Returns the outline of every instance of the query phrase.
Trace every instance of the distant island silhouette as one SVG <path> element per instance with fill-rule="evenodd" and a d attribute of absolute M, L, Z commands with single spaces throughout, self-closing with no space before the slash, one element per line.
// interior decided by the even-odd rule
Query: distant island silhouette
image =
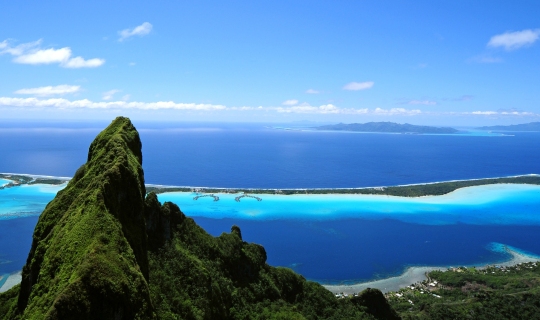
<path fill-rule="evenodd" d="M 408 124 L 402 124 L 390 122 L 370 122 L 366 123 L 355 123 L 347 124 L 341 123 L 333 125 L 328 125 L 313 127 L 313 129 L 320 130 L 344 131 L 363 132 L 390 133 L 417 134 L 454 134 L 459 132 L 459 130 L 449 127 L 441 127 L 423 126 Z"/>
<path fill-rule="evenodd" d="M 512 131 L 540 131 L 540 122 L 531 122 L 529 123 L 520 124 L 512 125 L 506 125 L 488 126 L 480 127 L 476 129 L 487 130 L 491 130 Z"/>

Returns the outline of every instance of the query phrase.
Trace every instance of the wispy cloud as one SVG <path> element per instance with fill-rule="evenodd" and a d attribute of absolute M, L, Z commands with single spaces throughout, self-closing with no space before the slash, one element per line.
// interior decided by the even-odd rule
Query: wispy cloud
<path fill-rule="evenodd" d="M 296 114 L 336 114 L 359 115 L 365 114 L 386 115 L 415 115 L 422 112 L 419 110 L 409 110 L 404 108 L 382 109 L 381 108 L 373 109 L 340 108 L 332 104 L 328 104 L 319 106 L 312 106 L 308 104 L 304 104 L 292 106 L 266 107 L 259 106 L 257 107 L 244 106 L 240 107 L 228 107 L 223 105 L 207 104 L 183 103 L 178 103 L 171 101 L 143 102 L 113 101 L 96 102 L 87 99 L 77 100 L 70 100 L 62 98 L 51 98 L 47 99 L 27 98 L 0 97 L 0 106 L 8 107 L 27 108 L 81 109 L 100 109 L 123 110 L 131 109 L 142 110 L 173 110 L 196 111 L 213 111 L 258 112 L 256 111 Z"/>
<path fill-rule="evenodd" d="M 41 49 L 40 47 L 42 40 L 21 44 L 17 46 L 11 46 L 8 40 L 5 40 L 0 43 L 0 54 L 9 54 L 14 56 L 13 62 L 21 64 L 39 65 L 42 64 L 58 64 L 62 67 L 67 68 L 92 68 L 101 66 L 105 63 L 104 59 L 95 58 L 86 60 L 80 56 L 72 57 L 72 52 L 69 47 L 65 47 L 57 49 L 52 48 L 46 49 Z"/>
<path fill-rule="evenodd" d="M 98 67 L 104 64 L 105 60 L 96 58 L 86 60 L 79 56 L 77 57 L 68 59 L 67 61 L 61 64 L 62 67 L 69 68 L 93 68 Z"/>
<path fill-rule="evenodd" d="M 116 93 L 120 92 L 120 90 L 114 89 L 107 91 L 103 93 L 102 99 L 105 100 L 111 100 Z"/>
<path fill-rule="evenodd" d="M 7 39 L 2 42 L 0 42 L 0 54 L 4 54 L 7 53 L 16 56 L 22 55 L 23 53 L 28 51 L 34 48 L 39 47 L 42 42 L 41 38 L 39 40 L 32 42 L 22 44 L 12 47 Z"/>
<path fill-rule="evenodd" d="M 334 114 L 341 113 L 343 110 L 331 104 L 323 105 L 318 107 L 309 105 L 294 106 L 285 108 L 281 107 L 276 108 L 276 111 L 280 113 L 296 113 L 319 114 Z"/>
<path fill-rule="evenodd" d="M 27 88 L 18 90 L 13 93 L 18 94 L 33 95 L 40 96 L 63 95 L 68 94 L 75 93 L 80 91 L 80 86 L 68 85 L 59 85 L 57 86 L 48 86 L 33 88 Z"/>
<path fill-rule="evenodd" d="M 428 100 L 412 100 L 408 102 L 407 103 L 407 104 L 412 105 L 437 105 L 437 103 L 436 101 Z"/>
<path fill-rule="evenodd" d="M 287 100 L 282 103 L 282 105 L 292 106 L 298 104 L 299 101 L 295 99 L 289 99 L 291 100 Z"/>
<path fill-rule="evenodd" d="M 484 63 L 499 63 L 503 62 L 503 59 L 498 57 L 496 57 L 489 55 L 479 55 L 474 57 L 473 57 L 468 60 L 469 62 Z"/>
<path fill-rule="evenodd" d="M 459 116 L 482 117 L 509 117 L 540 118 L 540 114 L 531 112 L 512 110 L 481 110 L 466 112 L 457 112 L 431 111 L 425 112 L 419 109 L 395 108 L 386 109 L 382 108 L 341 108 L 332 104 L 328 104 L 317 106 L 312 106 L 308 104 L 303 104 L 291 106 L 272 106 L 266 107 L 238 106 L 228 107 L 223 105 L 211 104 L 179 103 L 172 101 L 142 102 L 126 101 L 130 98 L 125 96 L 119 101 L 107 101 L 97 102 L 86 99 L 76 100 L 71 100 L 63 98 L 54 98 L 42 99 L 34 97 L 26 98 L 0 97 L 0 107 L 8 107 L 26 109 L 71 109 L 124 110 L 147 110 L 151 111 L 162 110 L 192 111 L 205 112 L 275 112 L 281 114 L 307 114 L 364 116 L 362 115 L 381 116 L 402 116 L 406 117 L 423 115 L 428 116 Z"/>
<path fill-rule="evenodd" d="M 462 96 L 457 98 L 449 99 L 451 101 L 469 101 L 475 98 L 474 97 L 473 95 L 464 95 Z"/>
<path fill-rule="evenodd" d="M 365 82 L 351 82 L 347 84 L 342 88 L 345 90 L 356 91 L 369 89 L 373 87 L 374 83 L 375 82 L 369 81 Z"/>
<path fill-rule="evenodd" d="M 526 30 L 519 31 L 513 32 L 507 32 L 491 37 L 487 45 L 489 47 L 504 47 L 507 51 L 518 49 L 522 47 L 531 45 L 539 39 L 540 33 L 540 29 L 532 30 L 531 28 Z"/>
<path fill-rule="evenodd" d="M 24 108 L 46 108 L 69 109 L 118 109 L 122 110 L 127 109 L 152 110 L 199 110 L 203 111 L 224 110 L 228 108 L 222 105 L 186 103 L 176 103 L 172 101 L 144 102 L 110 101 L 112 102 L 96 102 L 86 99 L 72 101 L 67 99 L 61 98 L 40 99 L 36 98 L 22 98 L 0 97 L 0 106 L 6 106 Z"/>
<path fill-rule="evenodd" d="M 307 89 L 305 93 L 310 94 L 319 94 L 320 92 L 320 91 L 312 89 Z"/>
<path fill-rule="evenodd" d="M 144 22 L 144 23 L 131 29 L 125 29 L 118 32 L 120 36 L 119 40 L 120 42 L 125 40 L 133 36 L 142 36 L 146 35 L 150 33 L 153 27 L 149 22 Z"/>
<path fill-rule="evenodd" d="M 472 112 L 464 112 L 463 114 L 479 115 L 490 116 L 498 115 L 505 116 L 538 116 L 540 115 L 530 112 L 509 111 L 474 111 Z"/>
<path fill-rule="evenodd" d="M 374 114 L 385 115 L 418 115 L 422 113 L 422 111 L 418 109 L 413 109 L 413 110 L 402 108 L 394 108 L 388 109 L 376 108 L 373 112 Z"/>

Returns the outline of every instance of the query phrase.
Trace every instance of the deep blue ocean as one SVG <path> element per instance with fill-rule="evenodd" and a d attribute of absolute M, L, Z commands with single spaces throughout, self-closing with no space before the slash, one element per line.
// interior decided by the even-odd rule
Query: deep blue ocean
<path fill-rule="evenodd" d="M 337 188 L 393 185 L 540 173 L 540 133 L 509 133 L 505 136 L 457 135 L 406 135 L 321 132 L 272 129 L 276 125 L 193 123 L 135 123 L 143 143 L 143 166 L 147 183 L 164 185 L 242 188 Z M 252 215 L 238 215 L 216 203 L 201 201 L 179 204 L 183 211 L 213 235 L 228 232 L 234 223 L 241 227 L 244 240 L 261 244 L 267 249 L 269 264 L 290 267 L 303 274 L 306 278 L 328 283 L 358 281 L 384 277 L 401 273 L 408 266 L 440 266 L 481 264 L 501 261 L 508 258 L 504 252 L 490 250 L 494 243 L 501 243 L 540 256 L 540 188 L 525 192 L 503 192 L 485 203 L 480 200 L 490 196 L 479 192 L 479 203 L 467 200 L 464 207 L 450 205 L 442 206 L 436 201 L 426 206 L 416 207 L 403 204 L 388 209 L 383 205 L 372 210 L 360 205 L 356 216 L 354 204 L 344 211 L 325 209 L 330 217 L 300 215 L 302 203 L 279 202 L 280 213 L 265 217 L 259 215 L 256 201 L 245 204 Z M 70 177 L 86 160 L 88 147 L 95 136 L 108 123 L 34 123 L 0 122 L 0 172 L 33 174 Z M 55 195 L 48 192 L 44 198 L 28 200 L 21 190 L 17 195 L 4 195 L 0 204 L 0 275 L 19 270 L 25 262 L 31 241 L 31 234 L 41 209 Z M 209 208 L 220 214 L 208 215 Z M 19 215 L 13 213 L 18 210 L 25 213 Z"/>

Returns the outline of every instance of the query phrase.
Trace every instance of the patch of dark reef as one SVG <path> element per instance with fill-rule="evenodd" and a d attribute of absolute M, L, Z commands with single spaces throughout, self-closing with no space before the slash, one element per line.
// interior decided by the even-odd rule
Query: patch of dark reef
<path fill-rule="evenodd" d="M 3 319 L 399 319 L 398 315 L 392 308 L 379 290 L 369 289 L 349 299 L 336 299 L 333 294 L 315 282 L 311 282 L 289 269 L 269 266 L 266 262 L 266 251 L 262 246 L 243 241 L 239 226 L 233 226 L 230 233 L 224 233 L 218 237 L 211 236 L 190 219 L 172 202 L 160 203 L 155 193 L 146 193 L 142 165 L 142 146 L 138 133 L 128 118 L 119 117 L 97 136 L 90 146 L 87 163 L 80 167 L 64 189 L 49 203 L 41 215 L 34 231 L 32 246 L 22 273 L 22 283 L 0 295 L 0 313 Z"/>

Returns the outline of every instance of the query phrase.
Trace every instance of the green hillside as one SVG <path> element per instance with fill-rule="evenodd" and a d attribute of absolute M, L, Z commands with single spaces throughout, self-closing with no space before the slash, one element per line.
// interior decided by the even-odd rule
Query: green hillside
<path fill-rule="evenodd" d="M 445 272 L 437 271 L 431 272 L 427 281 L 388 295 L 391 305 L 397 310 L 404 319 L 476 319 L 480 320 L 513 319 L 540 319 L 540 262 L 528 262 L 509 267 L 503 266 L 492 266 L 484 269 L 470 268 L 454 268 Z"/>
<path fill-rule="evenodd" d="M 154 192 L 146 195 L 142 165 L 141 143 L 137 132 L 128 118 L 117 118 L 91 143 L 87 163 L 81 167 L 63 190 L 48 205 L 40 217 L 34 232 L 31 250 L 23 270 L 21 284 L 0 295 L 0 315 L 6 319 L 395 319 L 399 318 L 379 290 L 369 289 L 350 299 L 337 299 L 319 284 L 306 280 L 289 269 L 271 267 L 266 262 L 266 252 L 262 246 L 243 241 L 239 227 L 233 226 L 230 233 L 213 238 L 171 203 L 160 204 Z"/>

